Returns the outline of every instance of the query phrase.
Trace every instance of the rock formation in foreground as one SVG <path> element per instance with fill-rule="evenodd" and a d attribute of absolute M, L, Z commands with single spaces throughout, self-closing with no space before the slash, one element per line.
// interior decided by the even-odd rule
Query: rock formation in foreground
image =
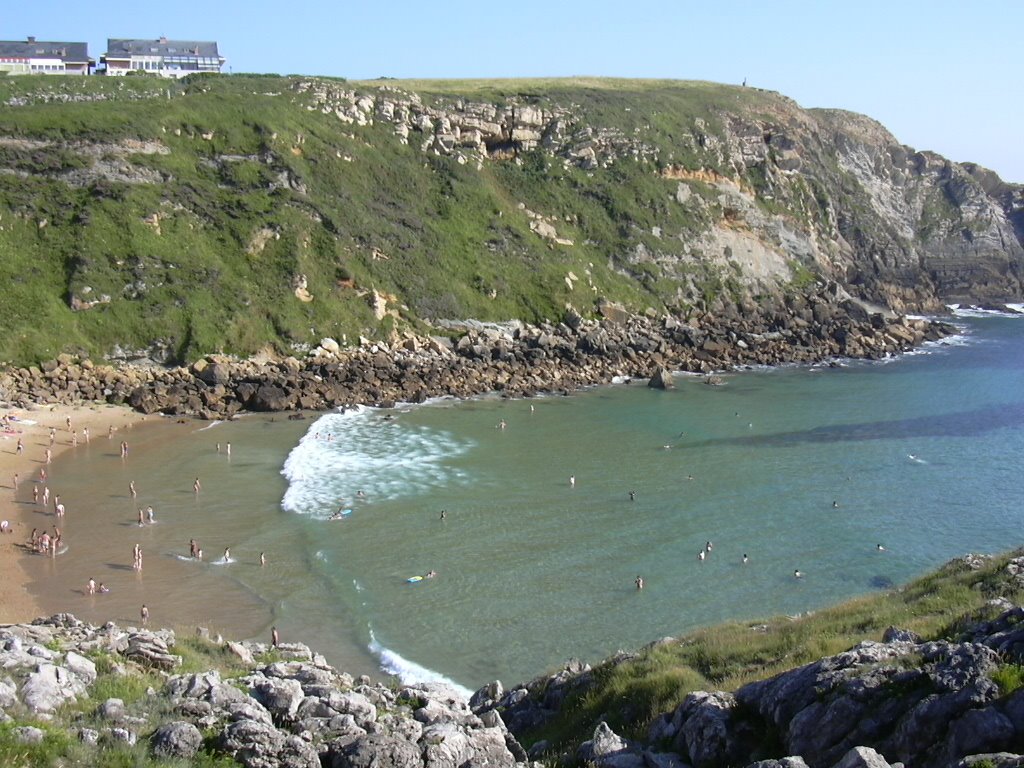
<path fill-rule="evenodd" d="M 143 748 L 156 757 L 195 758 L 199 751 L 229 756 L 248 768 L 515 768 L 547 755 L 547 743 L 535 742 L 527 754 L 517 737 L 554 717 L 569 693 L 591 683 L 591 669 L 581 664 L 507 691 L 497 682 L 483 687 L 469 699 L 443 683 L 385 686 L 339 672 L 304 645 L 193 640 L 227 670 L 182 672 L 173 631 L 86 624 L 66 613 L 31 624 L 0 626 L 0 722 L 9 722 L 0 738 L 31 747 L 68 732 L 87 762 L 110 748 Z M 568 760 L 605 768 L 714 768 L 729 766 L 772 768 L 878 768 L 900 764 L 914 768 L 974 767 L 1019 768 L 1024 760 L 1024 690 L 1024 609 L 1002 599 L 988 603 L 996 618 L 967 625 L 954 640 L 925 641 L 911 632 L 890 627 L 881 642 L 863 642 L 847 651 L 741 687 L 734 693 L 699 691 L 688 694 L 676 709 L 654 718 L 645 740 L 622 739 L 603 720 Z M 100 677 L 107 692 L 119 681 L 128 692 L 150 683 L 146 692 L 131 699 L 95 698 L 94 689 Z M 1024 573 L 1024 557 L 1016 557 L 1006 566 L 1011 579 Z"/>

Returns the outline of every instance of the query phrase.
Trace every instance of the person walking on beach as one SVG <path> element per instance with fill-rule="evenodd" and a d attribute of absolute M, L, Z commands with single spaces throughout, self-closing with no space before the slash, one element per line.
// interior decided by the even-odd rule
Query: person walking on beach
<path fill-rule="evenodd" d="M 271 637 L 272 642 L 271 643 L 272 647 L 277 647 L 279 644 L 279 635 L 276 626 L 272 626 Z"/>
<path fill-rule="evenodd" d="M 39 496 L 39 490 L 38 485 L 34 484 L 32 488 L 33 498 L 33 504 L 38 504 Z"/>
<path fill-rule="evenodd" d="M 13 486 L 15 490 L 17 490 L 19 486 L 19 475 L 16 471 L 13 475 Z"/>
<path fill-rule="evenodd" d="M 90 441 L 90 439 L 88 427 L 84 427 L 83 430 L 83 437 L 87 445 Z"/>
<path fill-rule="evenodd" d="M 23 442 L 21 438 L 18 438 L 16 446 L 16 455 L 22 455 L 24 450 Z"/>
<path fill-rule="evenodd" d="M 49 431 L 49 445 L 52 446 L 55 442 L 55 438 L 56 434 L 55 429 L 51 427 Z"/>
<path fill-rule="evenodd" d="M 52 460 L 52 449 L 48 447 L 45 450 L 45 464 L 49 465 Z"/>

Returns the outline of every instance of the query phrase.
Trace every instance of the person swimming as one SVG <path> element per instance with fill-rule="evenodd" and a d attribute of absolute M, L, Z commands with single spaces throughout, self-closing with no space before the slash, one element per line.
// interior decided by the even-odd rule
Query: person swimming
<path fill-rule="evenodd" d="M 701 549 L 698 554 L 698 558 L 700 561 L 704 561 L 706 556 L 706 551 L 703 549 Z"/>
<path fill-rule="evenodd" d="M 803 574 L 799 569 L 795 569 L 794 572 L 794 577 L 798 579 L 802 578 Z"/>

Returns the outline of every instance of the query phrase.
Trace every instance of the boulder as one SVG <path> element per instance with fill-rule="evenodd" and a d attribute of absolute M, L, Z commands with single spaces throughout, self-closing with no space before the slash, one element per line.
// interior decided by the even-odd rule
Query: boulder
<path fill-rule="evenodd" d="M 160 726 L 154 733 L 151 739 L 152 752 L 157 756 L 168 758 L 190 759 L 194 757 L 202 746 L 203 739 L 202 734 L 196 726 L 190 723 L 182 721 L 176 721 Z"/>
<path fill-rule="evenodd" d="M 273 678 L 265 678 L 254 683 L 252 690 L 253 696 L 274 716 L 284 718 L 295 715 L 304 696 L 301 684 L 297 680 Z"/>
<path fill-rule="evenodd" d="M 396 736 L 385 734 L 368 734 L 367 736 L 351 741 L 343 739 L 331 743 L 323 761 L 324 768 L 423 768 L 423 760 L 419 746 Z"/>
<path fill-rule="evenodd" d="M 859 746 L 851 749 L 843 756 L 841 760 L 834 765 L 833 768 L 890 768 L 890 764 L 886 761 L 884 757 L 874 750 L 868 747 Z"/>
<path fill-rule="evenodd" d="M 674 382 L 672 372 L 665 368 L 658 368 L 648 382 L 648 387 L 664 390 L 674 388 Z"/>

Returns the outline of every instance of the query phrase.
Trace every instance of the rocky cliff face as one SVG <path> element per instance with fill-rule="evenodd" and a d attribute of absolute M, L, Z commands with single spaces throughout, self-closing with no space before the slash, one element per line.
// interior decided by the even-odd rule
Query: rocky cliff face
<path fill-rule="evenodd" d="M 675 247 L 654 255 L 641 245 L 632 256 L 639 261 L 652 260 L 671 275 L 681 263 L 703 260 L 724 268 L 733 265 L 746 285 L 777 284 L 791 278 L 794 261 L 849 286 L 862 297 L 897 310 L 939 310 L 944 302 L 979 300 L 1003 301 L 1021 297 L 1024 272 L 1024 190 L 975 165 L 962 165 L 900 144 L 882 125 L 862 115 L 836 110 L 803 110 L 790 100 L 774 95 L 760 99 L 754 111 L 739 100 L 735 106 L 712 106 L 704 117 L 694 117 L 687 133 L 673 137 L 674 149 L 653 135 L 650 124 L 629 132 L 599 123 L 580 106 L 549 99 L 511 99 L 502 104 L 425 97 L 392 85 L 370 93 L 311 81 L 297 87 L 312 96 L 316 107 L 348 123 L 367 126 L 375 121 L 391 125 L 399 141 L 481 167 L 487 161 L 506 161 L 526 152 L 541 151 L 562 163 L 593 171 L 626 160 L 652 163 L 664 177 L 680 181 L 674 200 L 706 220 L 703 231 L 679 237 Z M 691 184 L 702 184 L 705 194 L 694 194 Z M 685 165 L 674 164 L 676 154 L 687 159 Z"/>
<path fill-rule="evenodd" d="M 109 355 L 116 346 L 143 350 L 157 343 L 178 363 L 219 351 L 249 356 L 270 344 L 283 353 L 299 352 L 320 337 L 387 339 L 395 332 L 452 319 L 541 323 L 572 309 L 590 319 L 605 298 L 637 313 L 682 316 L 729 313 L 833 283 L 855 300 L 900 312 L 939 312 L 947 302 L 996 303 L 1021 299 L 1024 273 L 1024 187 L 1003 182 L 990 171 L 903 146 L 879 124 L 863 116 L 834 110 L 805 110 L 778 93 L 706 83 L 588 80 L 348 83 L 329 79 L 236 77 L 198 79 L 168 86 L 141 79 L 0 82 L 0 242 L 13 307 L 34 306 L 4 318 L 12 333 L 0 341 L 0 358 L 32 363 L 62 351 Z"/>

